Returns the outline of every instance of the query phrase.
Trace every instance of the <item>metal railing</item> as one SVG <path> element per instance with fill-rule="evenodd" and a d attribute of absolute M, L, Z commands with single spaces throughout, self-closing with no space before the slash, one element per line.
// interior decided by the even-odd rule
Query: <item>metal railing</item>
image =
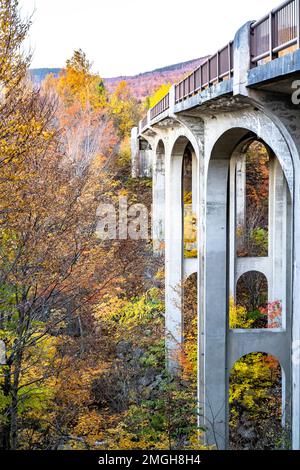
<path fill-rule="evenodd" d="M 150 111 L 150 116 L 151 120 L 155 118 L 161 114 L 168 109 L 169 109 L 170 100 L 169 99 L 169 93 L 163 97 Z"/>
<path fill-rule="evenodd" d="M 231 42 L 222 49 L 210 57 L 188 76 L 176 85 L 175 86 L 175 102 L 177 103 L 203 90 L 212 85 L 232 76 L 233 72 L 233 42 Z"/>
<path fill-rule="evenodd" d="M 300 36 L 299 32 L 300 24 L 300 0 L 287 0 L 268 14 L 252 25 L 251 46 L 252 66 L 256 66 L 261 61 L 265 59 L 272 60 L 277 57 L 280 52 L 295 45 L 299 47 Z"/>

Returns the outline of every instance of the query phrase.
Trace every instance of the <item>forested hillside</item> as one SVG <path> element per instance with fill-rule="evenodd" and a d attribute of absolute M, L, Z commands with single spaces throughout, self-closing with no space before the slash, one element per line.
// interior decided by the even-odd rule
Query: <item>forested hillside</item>
<path fill-rule="evenodd" d="M 107 88 L 110 92 L 114 92 L 120 81 L 125 80 L 132 93 L 141 101 L 150 96 L 163 84 L 175 83 L 180 80 L 186 75 L 199 66 L 206 58 L 205 57 L 173 65 L 151 71 L 134 76 L 130 76 L 110 78 L 104 80 Z"/>
<path fill-rule="evenodd" d="M 121 81 L 126 81 L 128 87 L 132 93 L 138 100 L 142 101 L 147 97 L 153 94 L 162 84 L 175 83 L 188 73 L 198 67 L 206 58 L 200 58 L 193 60 L 168 66 L 133 76 L 123 76 L 103 79 L 105 86 L 110 93 L 113 93 Z M 37 85 L 41 85 L 48 75 L 53 74 L 56 78 L 62 70 L 58 68 L 47 68 L 45 69 L 30 69 L 30 75 L 33 81 Z"/>

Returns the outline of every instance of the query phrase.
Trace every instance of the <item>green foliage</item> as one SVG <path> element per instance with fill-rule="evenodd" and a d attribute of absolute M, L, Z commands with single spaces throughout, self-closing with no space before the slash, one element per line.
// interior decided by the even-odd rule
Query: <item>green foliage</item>
<path fill-rule="evenodd" d="M 0 388 L 0 426 L 6 423 L 7 419 L 6 412 L 11 402 L 11 398 L 12 397 L 5 395 L 3 388 Z M 5 366 L 0 367 L 0 374 L 4 376 L 5 371 L 7 371 L 7 367 Z"/>
<path fill-rule="evenodd" d="M 140 363 L 144 368 L 151 367 L 157 368 L 161 368 L 162 366 L 165 362 L 165 343 L 164 339 L 160 339 L 162 340 L 157 340 L 154 344 L 150 345 L 144 356 L 140 359 Z"/>
<path fill-rule="evenodd" d="M 256 228 L 251 231 L 250 236 L 250 241 L 251 245 L 254 245 L 256 250 L 260 255 L 260 256 L 267 255 L 268 251 L 268 230 L 261 228 Z"/>
<path fill-rule="evenodd" d="M 171 449 L 169 450 L 199 449 L 203 448 L 200 442 L 196 424 L 197 420 L 197 411 L 195 398 L 188 388 L 183 386 L 178 380 L 171 379 L 166 375 L 162 380 L 156 397 L 154 398 L 142 401 L 139 405 L 132 405 L 126 413 L 123 421 L 115 432 L 111 432 L 111 447 L 117 449 L 137 449 L 150 450 Z"/>
<path fill-rule="evenodd" d="M 273 383 L 272 372 L 269 365 L 265 360 L 265 356 L 259 352 L 248 356 L 237 362 L 233 368 L 231 375 L 231 384 L 229 402 L 231 404 L 237 403 L 241 406 L 246 408 L 254 419 L 259 419 L 259 414 L 261 406 L 261 402 L 268 398 L 269 394 L 269 390 Z"/>
<path fill-rule="evenodd" d="M 159 291 L 154 288 L 140 297 L 129 300 L 116 297 L 108 298 L 108 300 L 96 307 L 94 315 L 96 319 L 103 318 L 104 315 L 106 321 L 110 321 L 112 325 L 117 326 L 117 325 L 128 332 L 130 330 L 138 327 L 149 326 L 160 322 L 164 310 L 164 306 L 162 302 L 159 298 Z M 128 333 L 123 332 L 128 336 Z"/>
<path fill-rule="evenodd" d="M 11 383 L 13 374 L 16 372 L 17 365 L 4 366 L 0 366 L 0 409 L 2 417 L 0 424 L 5 425 L 9 422 L 11 415 L 11 407 L 17 406 L 17 410 L 18 422 L 22 422 L 22 430 L 20 430 L 20 445 L 22 448 L 22 434 L 25 434 L 30 427 L 33 419 L 35 422 L 35 438 L 39 439 L 39 432 L 42 432 L 44 425 L 43 423 L 52 405 L 55 394 L 54 380 L 50 371 L 56 356 L 58 340 L 48 335 L 41 338 L 40 336 L 43 330 L 37 321 L 32 327 L 31 342 L 24 351 L 22 367 L 19 379 L 17 392 L 13 387 L 7 388 L 7 383 Z M 17 332 L 19 323 L 16 319 L 9 323 L 6 322 L 5 329 L 0 330 L 0 338 L 5 340 L 7 351 L 7 356 L 10 358 L 18 337 Z"/>

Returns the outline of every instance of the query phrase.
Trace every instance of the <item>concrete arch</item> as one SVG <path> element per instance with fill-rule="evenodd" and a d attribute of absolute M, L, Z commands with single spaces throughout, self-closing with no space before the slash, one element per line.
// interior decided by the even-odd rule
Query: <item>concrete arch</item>
<path fill-rule="evenodd" d="M 236 281 L 237 284 L 241 279 L 244 276 L 251 273 L 256 273 L 261 275 L 266 279 L 267 283 L 268 281 L 266 274 L 262 271 L 258 270 L 247 270 L 245 271 L 239 275 L 239 276 Z"/>
<path fill-rule="evenodd" d="M 189 277 L 194 274 L 198 274 L 198 269 L 196 259 L 186 259 L 184 265 L 184 277 L 185 279 Z"/>
<path fill-rule="evenodd" d="M 166 154 L 165 153 L 165 144 L 162 138 L 161 138 L 155 142 L 155 151 L 156 155 Z"/>
<path fill-rule="evenodd" d="M 266 297 L 265 302 L 268 303 L 269 299 L 269 282 L 267 278 L 263 272 L 256 270 L 252 270 L 250 271 L 246 271 L 242 274 L 239 277 L 236 281 L 236 305 L 242 305 L 246 308 L 248 304 L 251 304 L 250 307 L 255 309 L 260 307 L 266 304 L 261 304 L 253 305 L 252 302 L 254 300 L 258 302 L 261 298 L 264 292 L 253 292 L 257 287 L 257 280 L 259 283 L 259 288 L 266 288 Z M 248 291 L 249 298 L 239 298 L 240 291 L 240 287 L 244 286 Z M 258 297 L 253 300 L 254 295 Z M 246 300 L 245 304 L 242 303 Z M 248 287 L 250 283 L 250 288 Z M 252 292 L 250 291 L 252 287 Z"/>
<path fill-rule="evenodd" d="M 136 150 L 135 157 L 133 161 L 133 174 L 136 175 L 138 174 L 141 177 L 146 177 L 150 178 L 152 176 L 153 156 L 153 143 L 150 139 L 143 135 L 138 141 L 138 147 Z"/>
<path fill-rule="evenodd" d="M 281 134 L 287 145 L 290 151 L 292 158 L 294 168 L 295 176 L 298 180 L 297 175 L 300 171 L 300 153 L 298 150 L 299 147 L 294 138 L 291 134 L 288 127 L 292 125 L 288 115 L 286 117 L 283 109 L 277 115 L 278 110 L 276 104 L 274 109 L 271 103 L 271 107 L 267 106 L 262 107 L 261 104 L 254 101 L 253 104 L 259 108 L 260 112 L 276 126 Z M 296 183 L 295 187 L 298 187 Z M 293 131 L 295 132 L 295 128 Z"/>
<path fill-rule="evenodd" d="M 154 149 L 156 153 L 162 153 L 160 152 L 165 151 L 165 143 L 163 139 L 163 138 L 160 137 L 156 139 L 155 143 L 155 147 Z"/>
<path fill-rule="evenodd" d="M 268 281 L 269 284 L 270 282 L 270 275 L 271 277 L 269 266 L 268 266 L 264 263 L 264 259 L 262 258 L 263 259 L 258 259 L 257 265 L 250 269 L 249 270 L 248 263 L 244 263 L 248 266 L 244 267 L 243 263 L 239 263 L 238 267 L 236 269 L 237 279 L 241 279 L 239 278 L 248 272 L 255 271 L 260 273 L 264 275 Z M 236 280 L 235 285 L 237 282 Z"/>
<path fill-rule="evenodd" d="M 155 140 L 153 144 L 154 152 L 153 151 L 154 156 L 153 160 L 153 164 L 156 165 L 157 160 L 162 159 L 166 160 L 165 159 L 166 155 L 166 145 L 163 139 L 161 138 L 159 138 Z"/>
<path fill-rule="evenodd" d="M 259 111 L 247 111 L 220 115 L 217 119 L 218 123 L 211 124 L 207 121 L 206 143 L 205 148 L 207 166 L 206 169 L 208 173 L 209 164 L 212 158 L 217 159 L 230 158 L 236 147 L 248 138 L 254 138 L 259 141 L 261 141 L 273 151 L 279 161 L 288 184 L 292 197 L 294 193 L 295 165 L 295 161 L 299 157 L 288 143 L 280 128 L 266 115 Z"/>
<path fill-rule="evenodd" d="M 281 353 L 281 351 L 276 350 L 276 333 L 274 333 L 274 344 L 266 343 L 263 348 L 254 340 L 252 345 L 245 345 L 236 352 L 232 357 L 228 365 L 228 370 L 230 371 L 234 365 L 234 364 L 247 355 L 252 354 L 259 352 L 267 354 L 272 356 L 277 359 L 286 375 L 289 369 L 289 366 L 287 361 L 285 355 Z M 264 336 L 264 330 L 259 331 L 259 330 L 252 332 L 253 339 L 255 335 L 259 335 Z M 243 330 L 241 330 L 237 333 L 241 336 L 243 336 Z"/>
<path fill-rule="evenodd" d="M 150 137 L 149 139 L 148 137 L 143 135 L 142 138 L 139 139 L 140 145 L 142 144 L 147 147 L 147 150 L 152 151 L 153 149 L 153 143 Z"/>
<path fill-rule="evenodd" d="M 170 154 L 171 157 L 178 156 L 183 153 L 187 144 L 190 143 L 193 148 L 195 155 L 198 161 L 200 158 L 200 148 L 199 143 L 193 132 L 186 127 L 181 127 L 173 131 L 172 136 L 169 142 Z"/>

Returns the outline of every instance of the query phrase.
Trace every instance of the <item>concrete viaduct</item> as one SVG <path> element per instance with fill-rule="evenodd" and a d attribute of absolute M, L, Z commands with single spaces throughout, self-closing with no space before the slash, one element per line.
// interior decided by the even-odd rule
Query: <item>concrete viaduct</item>
<path fill-rule="evenodd" d="M 167 346 L 170 367 L 176 367 L 176 353 L 183 340 L 183 287 L 183 280 L 196 272 L 198 281 L 198 394 L 208 443 L 224 450 L 228 445 L 228 387 L 230 370 L 237 360 L 253 352 L 263 352 L 274 356 L 280 363 L 282 370 L 282 394 L 284 417 L 291 425 L 292 449 L 300 449 L 300 4 L 299 0 L 288 0 L 258 21 L 251 21 L 240 28 L 233 40 L 182 81 L 172 86 L 169 92 L 132 131 L 132 163 L 134 177 L 151 176 L 153 180 L 153 244 L 156 255 L 165 255 L 166 322 Z M 240 256 L 237 251 L 237 226 L 245 222 L 246 151 L 254 141 L 266 147 L 270 159 L 268 217 L 268 252 L 263 256 Z M 229 328 L 229 300 L 236 297 L 236 287 L 240 277 L 249 272 L 258 272 L 266 277 L 268 285 L 268 301 L 281 301 L 283 318 L 276 328 L 253 329 Z M 183 234 L 183 162 L 188 150 L 190 154 L 192 204 L 197 220 L 197 256 L 185 257 Z"/>

